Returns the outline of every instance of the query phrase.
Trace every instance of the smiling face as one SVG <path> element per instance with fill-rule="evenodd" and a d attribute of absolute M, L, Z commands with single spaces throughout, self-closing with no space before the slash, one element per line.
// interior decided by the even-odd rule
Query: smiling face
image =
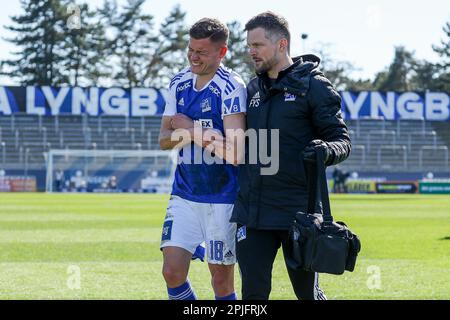
<path fill-rule="evenodd" d="M 248 31 L 247 38 L 247 42 L 249 49 L 249 53 L 254 63 L 255 69 L 257 73 L 261 73 L 268 72 L 273 69 L 278 65 L 280 60 L 279 47 L 279 41 L 274 42 L 266 36 L 266 31 L 262 28 L 257 28 Z"/>
<path fill-rule="evenodd" d="M 215 74 L 220 65 L 221 61 L 224 57 L 226 53 L 227 49 L 225 44 L 221 44 L 212 42 L 209 38 L 199 39 L 195 39 L 191 37 L 189 43 L 187 56 L 190 64 L 192 73 L 196 74 L 200 76 L 206 76 Z"/>

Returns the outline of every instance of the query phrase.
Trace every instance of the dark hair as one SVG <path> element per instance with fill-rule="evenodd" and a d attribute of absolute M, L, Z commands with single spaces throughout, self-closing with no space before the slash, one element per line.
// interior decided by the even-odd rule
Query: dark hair
<path fill-rule="evenodd" d="M 255 16 L 248 21 L 245 26 L 245 31 L 250 31 L 257 28 L 263 28 L 266 32 L 266 36 L 273 41 L 273 37 L 276 36 L 276 40 L 279 40 L 281 38 L 286 38 L 288 41 L 288 53 L 290 46 L 290 35 L 289 26 L 287 20 L 283 17 L 270 11 L 267 11 L 262 13 Z"/>
<path fill-rule="evenodd" d="M 217 19 L 207 18 L 203 18 L 195 23 L 190 29 L 189 32 L 190 37 L 197 39 L 203 39 L 208 38 L 214 43 L 227 43 L 229 35 L 229 31 L 228 27 Z"/>

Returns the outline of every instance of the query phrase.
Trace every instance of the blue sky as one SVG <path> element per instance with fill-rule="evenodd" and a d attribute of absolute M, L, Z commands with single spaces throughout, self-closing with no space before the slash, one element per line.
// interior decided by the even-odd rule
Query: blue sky
<path fill-rule="evenodd" d="M 237 20 L 243 24 L 256 14 L 270 9 L 284 16 L 289 21 L 292 35 L 291 54 L 296 55 L 306 52 L 313 52 L 317 48 L 325 45 L 333 59 L 345 60 L 350 62 L 359 69 L 353 76 L 373 79 L 376 72 L 382 70 L 392 61 L 395 45 L 402 45 L 415 52 L 417 58 L 435 61 L 439 59 L 430 46 L 438 43 L 444 38 L 443 25 L 450 20 L 450 2 L 446 0 L 431 0 L 425 1 L 409 0 L 370 0 L 366 1 L 348 0 L 335 1 L 329 0 L 317 0 L 313 1 L 293 0 L 262 1 L 246 0 L 207 1 L 201 0 L 169 0 L 159 1 L 147 0 L 143 9 L 154 16 L 157 25 L 167 16 L 175 4 L 180 3 L 183 10 L 187 12 L 187 23 L 190 24 L 205 16 L 218 18 L 225 22 Z M 2 1 L 2 9 L 0 13 L 0 33 L 2 38 L 10 35 L 2 26 L 10 23 L 9 16 L 22 13 L 19 0 Z M 14 47 L 0 38 L 0 59 L 8 58 Z M 7 77 L 1 77 L 0 85 L 14 85 Z M 89 0 L 90 6 L 100 6 L 103 0 Z M 305 42 L 299 37 L 303 32 L 309 35 Z M 125 0 L 118 0 L 119 5 Z"/>

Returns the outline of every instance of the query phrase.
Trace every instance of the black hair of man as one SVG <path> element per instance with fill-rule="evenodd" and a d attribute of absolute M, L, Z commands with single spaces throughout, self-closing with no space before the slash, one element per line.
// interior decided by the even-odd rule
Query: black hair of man
<path fill-rule="evenodd" d="M 189 32 L 190 37 L 197 40 L 202 39 L 209 38 L 211 42 L 218 44 L 227 43 L 229 35 L 229 30 L 227 26 L 223 23 L 216 19 L 210 18 L 203 18 L 195 23 L 190 29 Z"/>
<path fill-rule="evenodd" d="M 249 31 L 253 30 L 257 28 L 261 28 L 265 30 L 267 38 L 274 42 L 284 38 L 288 40 L 288 54 L 290 51 L 290 40 L 291 38 L 289 28 L 289 24 L 285 18 L 271 11 L 267 11 L 262 13 L 255 16 L 248 21 L 245 26 L 245 31 Z"/>

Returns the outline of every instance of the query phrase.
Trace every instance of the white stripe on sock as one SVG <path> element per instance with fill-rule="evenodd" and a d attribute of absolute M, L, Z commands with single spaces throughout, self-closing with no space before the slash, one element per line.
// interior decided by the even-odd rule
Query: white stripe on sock
<path fill-rule="evenodd" d="M 182 300 L 189 296 L 190 295 L 194 293 L 190 287 L 184 291 L 177 295 L 170 295 L 169 293 L 169 299 L 172 300 Z"/>

